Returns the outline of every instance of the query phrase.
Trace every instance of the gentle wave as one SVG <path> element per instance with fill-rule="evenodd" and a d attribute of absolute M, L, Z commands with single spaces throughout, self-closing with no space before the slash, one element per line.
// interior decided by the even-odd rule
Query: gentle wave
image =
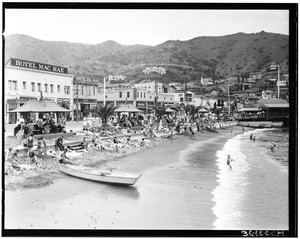
<path fill-rule="evenodd" d="M 241 143 L 240 141 L 244 138 L 243 135 L 239 135 L 227 141 L 222 149 L 216 153 L 217 157 L 218 175 L 217 175 L 219 184 L 212 193 L 214 197 L 215 206 L 213 208 L 214 213 L 217 218 L 214 224 L 215 229 L 239 229 L 241 228 L 239 224 L 240 220 L 243 216 L 240 209 L 241 205 L 240 203 L 245 195 L 245 190 L 248 183 L 247 174 L 248 169 L 249 171 L 249 165 L 246 160 L 246 156 L 242 152 L 240 147 Z M 230 154 L 231 158 L 235 160 L 231 163 L 233 170 L 229 169 L 226 159 L 228 154 Z"/>

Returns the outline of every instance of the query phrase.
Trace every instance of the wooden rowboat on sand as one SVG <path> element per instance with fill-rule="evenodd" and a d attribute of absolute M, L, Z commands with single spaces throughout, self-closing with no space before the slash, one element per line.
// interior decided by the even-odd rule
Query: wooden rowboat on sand
<path fill-rule="evenodd" d="M 102 183 L 121 185 L 127 186 L 134 185 L 139 178 L 143 174 L 139 174 L 120 172 L 115 172 L 107 171 L 89 167 L 87 167 L 79 165 L 64 165 L 59 169 L 65 174 L 79 178 L 95 181 Z"/>

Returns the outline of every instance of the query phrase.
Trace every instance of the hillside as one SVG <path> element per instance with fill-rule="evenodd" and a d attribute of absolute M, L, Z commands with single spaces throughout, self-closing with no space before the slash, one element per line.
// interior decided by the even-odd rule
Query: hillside
<path fill-rule="evenodd" d="M 288 72 L 288 51 L 289 47 L 288 43 L 289 37 L 285 35 L 263 32 L 253 34 L 238 33 L 236 34 L 218 37 L 199 37 L 186 41 L 168 41 L 156 46 L 132 45 L 133 46 L 122 45 L 114 41 L 108 41 L 94 45 L 56 41 L 45 41 L 33 38 L 29 36 L 17 34 L 6 37 L 5 42 L 5 62 L 11 57 L 69 67 L 70 74 L 86 74 L 101 79 L 110 74 L 112 75 L 119 74 L 125 75 L 129 81 L 134 81 L 141 80 L 145 78 L 153 78 L 158 79 L 164 82 L 176 81 L 180 82 L 200 79 L 201 75 L 219 78 L 234 75 L 240 75 L 249 72 L 260 71 L 264 71 L 267 65 L 272 61 L 279 63 L 283 71 Z M 148 63 L 161 63 L 174 64 L 171 66 L 162 65 L 167 69 L 167 75 L 161 75 L 154 73 L 145 76 L 142 72 Z M 180 66 L 187 65 L 193 68 L 188 69 Z"/>

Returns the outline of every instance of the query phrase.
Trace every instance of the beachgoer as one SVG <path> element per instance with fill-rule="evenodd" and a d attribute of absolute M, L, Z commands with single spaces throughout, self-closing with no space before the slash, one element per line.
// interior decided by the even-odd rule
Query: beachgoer
<path fill-rule="evenodd" d="M 37 153 L 33 151 L 30 151 L 29 154 L 29 164 L 37 164 L 38 163 L 37 158 Z"/>
<path fill-rule="evenodd" d="M 242 130 L 245 131 L 244 127 L 242 125 Z"/>
<path fill-rule="evenodd" d="M 46 145 L 45 141 L 43 137 L 39 137 L 41 138 L 38 138 L 37 145 L 37 151 L 39 155 L 39 156 L 43 157 L 47 154 L 46 149 Z"/>
<path fill-rule="evenodd" d="M 251 142 L 253 138 L 253 134 L 250 134 L 250 140 Z"/>
<path fill-rule="evenodd" d="M 89 144 L 85 135 L 83 138 L 83 140 L 81 144 L 84 149 L 88 149 L 88 146 Z"/>
<path fill-rule="evenodd" d="M 55 140 L 55 150 L 58 151 L 60 150 L 61 151 L 65 150 L 64 149 L 63 140 L 63 136 L 61 136 Z"/>
<path fill-rule="evenodd" d="M 60 164 L 68 164 L 66 163 L 71 164 L 76 164 L 71 161 L 67 159 L 71 159 L 70 158 L 66 156 L 66 154 L 68 150 L 67 148 L 65 149 L 59 153 L 58 160 Z"/>
<path fill-rule="evenodd" d="M 58 154 L 51 150 L 46 154 L 48 155 L 53 158 L 59 157 L 58 156 Z"/>
<path fill-rule="evenodd" d="M 13 155 L 13 148 L 9 148 L 9 149 L 6 155 L 5 160 L 7 161 L 11 160 L 11 156 Z"/>
<path fill-rule="evenodd" d="M 117 139 L 116 135 L 113 139 L 113 143 L 118 144 L 119 142 Z"/>
<path fill-rule="evenodd" d="M 256 139 L 255 136 L 253 136 L 252 140 L 254 143 Z"/>
<path fill-rule="evenodd" d="M 128 136 L 127 139 L 127 143 L 130 144 L 131 142 L 131 136 Z"/>
<path fill-rule="evenodd" d="M 236 160 L 232 159 L 230 155 L 227 155 L 227 165 L 228 165 L 230 170 L 232 170 L 231 162 Z"/>
<path fill-rule="evenodd" d="M 191 139 L 195 139 L 195 133 L 193 129 L 191 128 L 193 127 L 190 127 Z"/>
<path fill-rule="evenodd" d="M 24 123 L 22 122 L 21 121 L 20 125 L 17 126 L 16 129 L 17 127 L 16 131 L 16 135 L 18 144 L 21 145 L 24 138 L 23 135 L 24 137 L 23 131 L 24 133 L 23 127 L 24 129 Z"/>
<path fill-rule="evenodd" d="M 141 147 L 145 146 L 145 142 L 143 137 L 142 140 L 140 144 Z"/>
<path fill-rule="evenodd" d="M 27 138 L 26 143 L 27 146 L 26 146 L 28 150 L 28 152 L 32 151 L 32 149 L 34 145 L 34 141 L 33 134 L 29 134 L 31 135 Z"/>
<path fill-rule="evenodd" d="M 273 142 L 271 147 L 270 148 L 273 153 L 275 146 L 276 148 L 276 144 Z"/>

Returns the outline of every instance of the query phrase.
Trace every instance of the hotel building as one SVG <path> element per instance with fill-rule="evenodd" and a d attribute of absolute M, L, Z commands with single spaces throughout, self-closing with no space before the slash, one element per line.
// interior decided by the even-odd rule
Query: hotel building
<path fill-rule="evenodd" d="M 61 106 L 67 109 L 73 109 L 73 75 L 68 75 L 68 69 L 69 68 L 24 60 L 12 58 L 5 65 L 4 75 L 5 95 L 5 105 L 4 109 L 5 119 L 5 123 L 14 124 L 20 116 L 20 113 L 8 113 L 8 112 L 21 106 L 27 101 L 31 99 L 36 99 L 40 98 L 42 92 L 44 99 L 52 99 Z M 71 112 L 65 114 L 69 119 L 73 119 L 73 113 Z M 32 114 L 28 117 L 35 119 L 35 115 Z"/>

